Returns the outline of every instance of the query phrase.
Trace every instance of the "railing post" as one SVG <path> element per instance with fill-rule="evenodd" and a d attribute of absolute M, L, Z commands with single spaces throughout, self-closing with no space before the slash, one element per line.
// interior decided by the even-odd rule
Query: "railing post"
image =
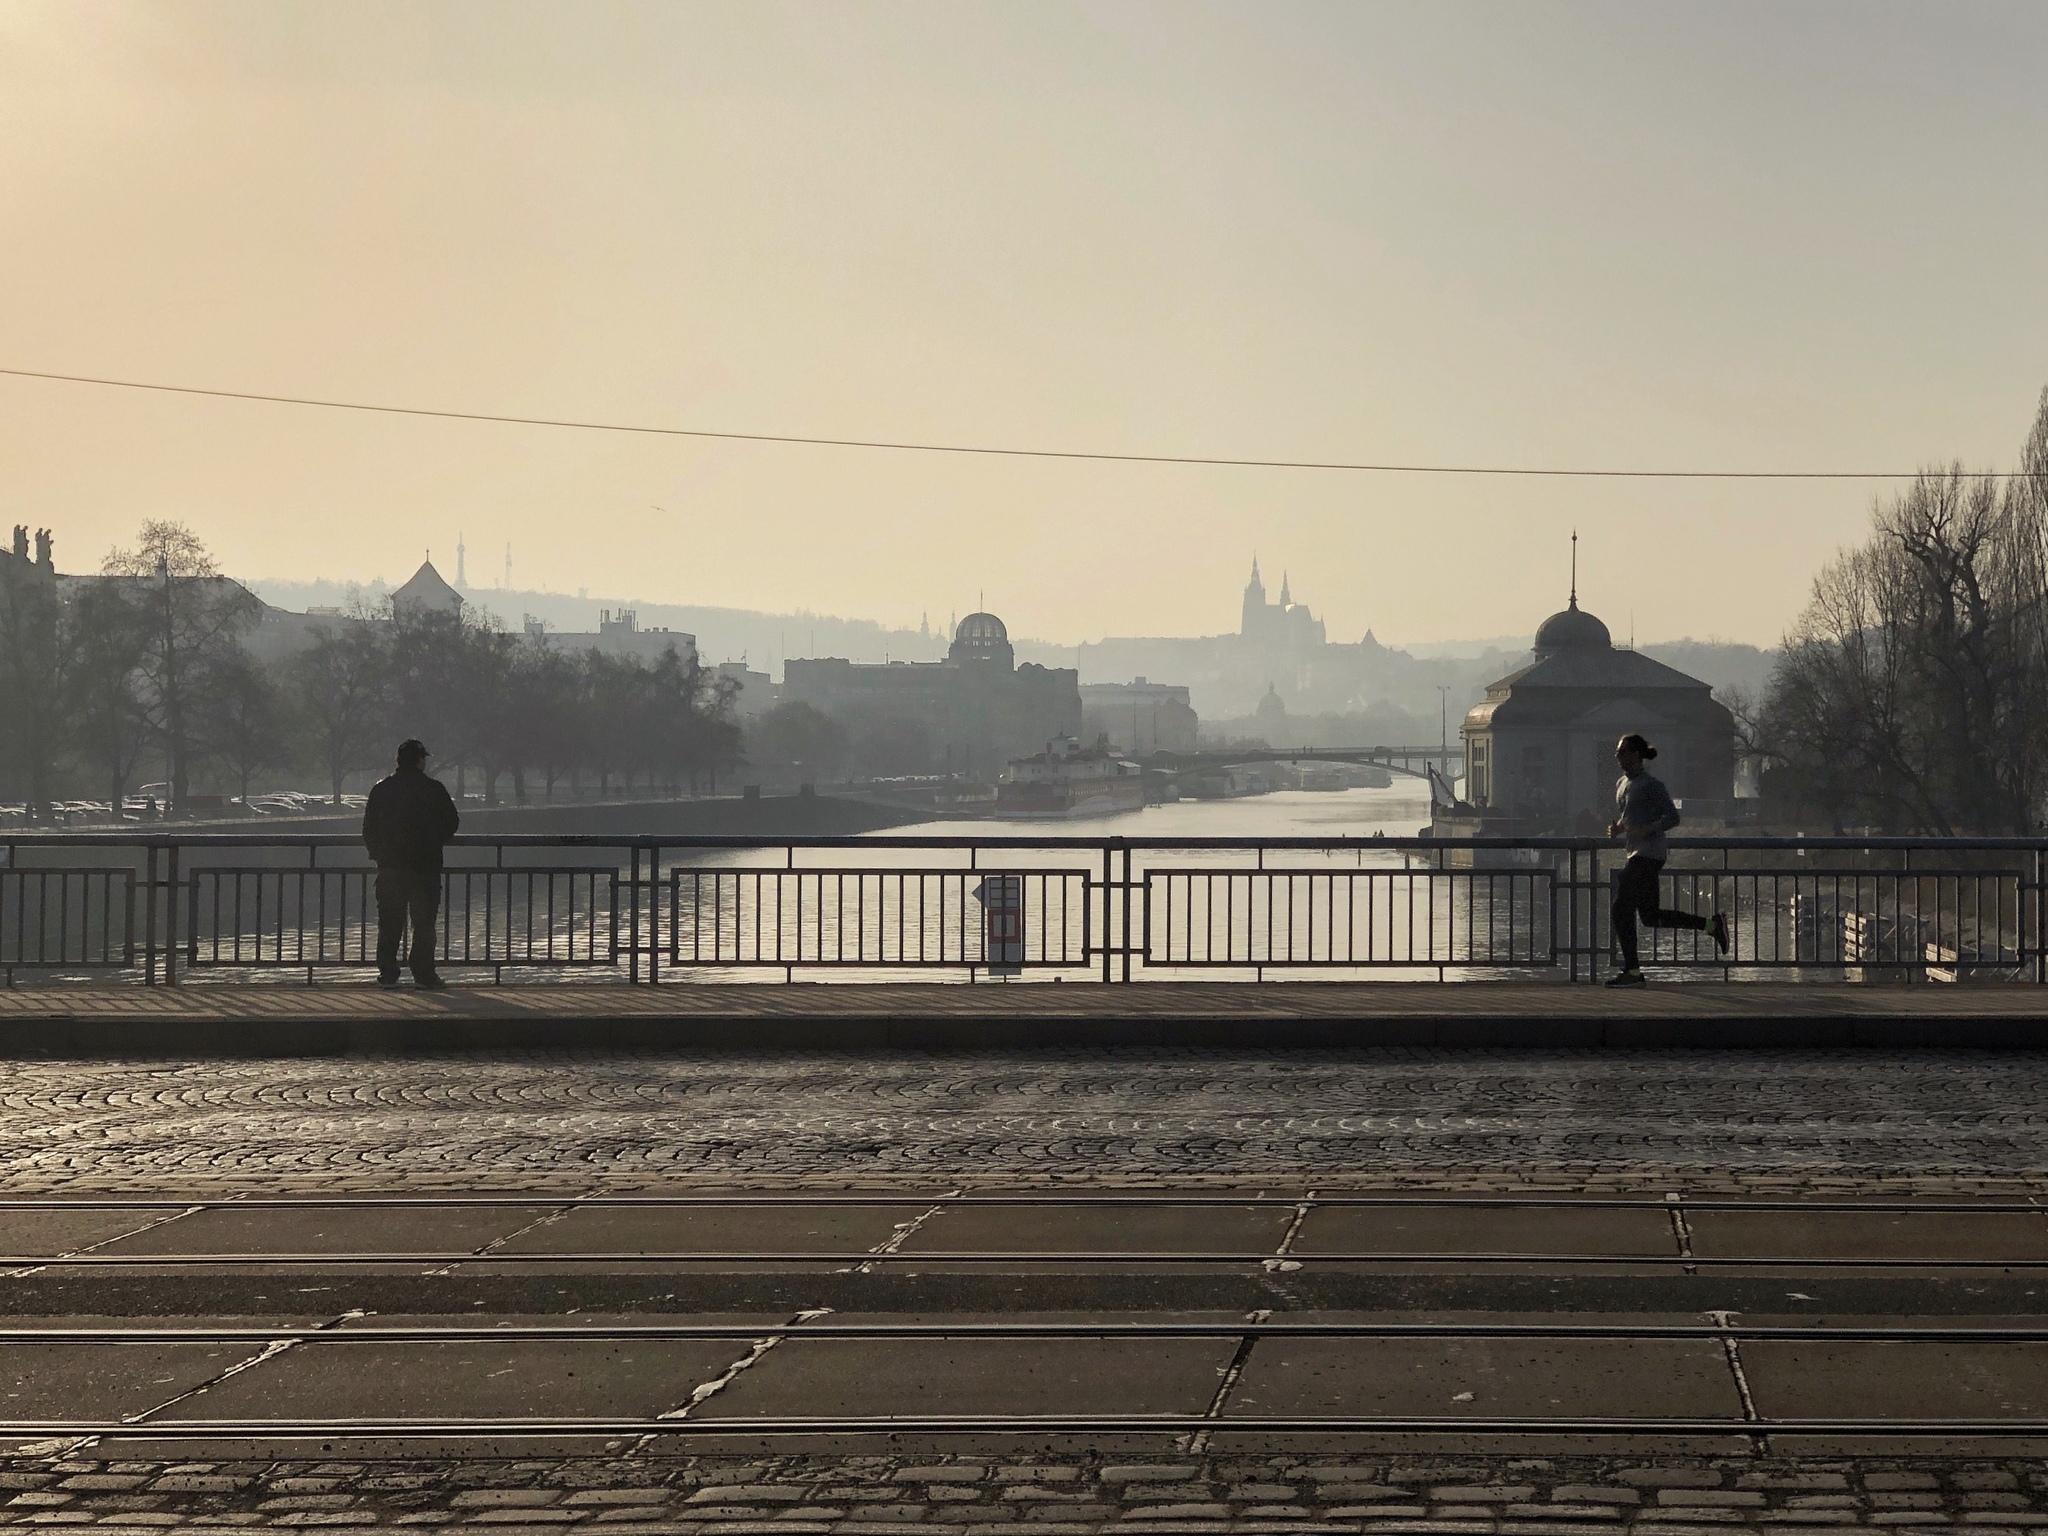
<path fill-rule="evenodd" d="M 1105 841 L 1102 847 L 1101 903 L 1102 907 L 1102 982 L 1107 983 L 1113 981 L 1114 930 L 1112 894 L 1113 880 L 1113 851 L 1110 843 Z"/>
<path fill-rule="evenodd" d="M 166 941 L 164 947 L 164 979 L 166 985 L 176 985 L 176 961 L 178 941 L 177 902 L 179 875 L 179 846 L 173 841 L 166 850 L 166 862 L 168 873 L 166 886 L 165 917 Z"/>
<path fill-rule="evenodd" d="M 1574 983 L 1580 980 L 1579 870 L 1581 849 L 1575 846 L 1567 854 L 1568 881 L 1565 895 L 1567 904 L 1566 935 L 1569 957 L 1569 980 Z"/>
<path fill-rule="evenodd" d="M 1587 878 L 1582 871 L 1582 864 L 1594 856 L 1588 848 L 1574 848 L 1571 855 L 1571 888 L 1569 895 L 1571 909 L 1572 979 L 1577 982 L 1587 980 L 1590 974 L 1590 965 L 1587 957 L 1589 926 L 1585 911 L 1585 890 Z"/>
<path fill-rule="evenodd" d="M 660 863 L 660 845 L 656 843 L 649 848 L 649 926 L 648 985 L 654 986 L 659 984 L 661 890 L 659 873 Z"/>
<path fill-rule="evenodd" d="M 1588 868 L 1586 886 L 1586 926 L 1587 980 L 1590 985 L 1599 981 L 1600 965 L 1612 936 L 1607 934 L 1603 943 L 1603 931 L 1600 924 L 1600 850 L 1597 844 L 1588 847 Z"/>
<path fill-rule="evenodd" d="M 2048 984 L 2048 850 L 2036 847 L 2034 854 L 2034 986 Z"/>
<path fill-rule="evenodd" d="M 156 918 L 158 849 L 154 843 L 146 844 L 143 895 L 145 906 L 145 986 L 156 985 L 156 958 L 157 922 Z"/>
<path fill-rule="evenodd" d="M 1132 871 L 1133 857 L 1131 849 L 1127 842 L 1122 849 L 1122 982 L 1127 983 L 1131 982 L 1132 940 L 1131 908 L 1132 904 Z"/>
<path fill-rule="evenodd" d="M 629 912 L 628 931 L 629 985 L 639 981 L 640 936 L 639 911 L 640 847 L 636 843 L 629 846 Z"/>

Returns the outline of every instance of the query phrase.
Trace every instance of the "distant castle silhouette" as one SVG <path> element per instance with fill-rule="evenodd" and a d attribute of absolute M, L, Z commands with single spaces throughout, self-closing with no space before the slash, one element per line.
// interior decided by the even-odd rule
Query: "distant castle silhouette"
<path fill-rule="evenodd" d="M 1244 591 L 1240 634 L 1242 638 L 1263 648 L 1298 649 L 1321 647 L 1326 643 L 1325 626 L 1321 620 L 1315 619 L 1307 606 L 1292 602 L 1289 577 L 1284 572 L 1282 587 L 1277 603 L 1268 603 L 1257 559 L 1254 555 L 1250 579 Z"/>

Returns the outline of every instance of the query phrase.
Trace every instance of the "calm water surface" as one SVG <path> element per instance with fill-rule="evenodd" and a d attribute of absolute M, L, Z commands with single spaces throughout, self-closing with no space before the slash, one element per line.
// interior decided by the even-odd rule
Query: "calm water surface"
<path fill-rule="evenodd" d="M 1109 816 L 1065 821 L 968 820 L 934 822 L 901 829 L 902 833 L 939 836 L 987 836 L 1304 837 L 1414 836 L 1429 820 L 1430 800 L 1426 782 L 1397 776 L 1392 786 L 1382 789 L 1365 788 L 1334 792 L 1291 791 L 1226 800 L 1192 800 Z"/>

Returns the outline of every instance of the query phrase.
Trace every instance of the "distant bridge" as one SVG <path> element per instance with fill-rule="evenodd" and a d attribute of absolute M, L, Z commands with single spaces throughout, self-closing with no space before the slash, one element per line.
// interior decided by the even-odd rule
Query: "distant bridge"
<path fill-rule="evenodd" d="M 1433 768 L 1441 778 L 1453 779 L 1463 771 L 1464 755 L 1462 745 L 1455 746 L 1346 748 L 1243 748 L 1179 753 L 1162 750 L 1142 759 L 1143 766 L 1161 771 L 1188 772 L 1266 762 L 1327 762 L 1377 766 L 1427 780 Z"/>

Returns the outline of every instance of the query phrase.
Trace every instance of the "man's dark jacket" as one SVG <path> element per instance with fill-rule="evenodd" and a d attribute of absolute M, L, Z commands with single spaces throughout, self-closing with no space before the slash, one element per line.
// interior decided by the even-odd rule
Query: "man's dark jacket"
<path fill-rule="evenodd" d="M 369 854 L 380 868 L 437 873 L 443 868 L 443 845 L 457 832 L 460 816 L 444 784 L 417 768 L 400 768 L 373 787 L 366 802 L 362 833 Z"/>

